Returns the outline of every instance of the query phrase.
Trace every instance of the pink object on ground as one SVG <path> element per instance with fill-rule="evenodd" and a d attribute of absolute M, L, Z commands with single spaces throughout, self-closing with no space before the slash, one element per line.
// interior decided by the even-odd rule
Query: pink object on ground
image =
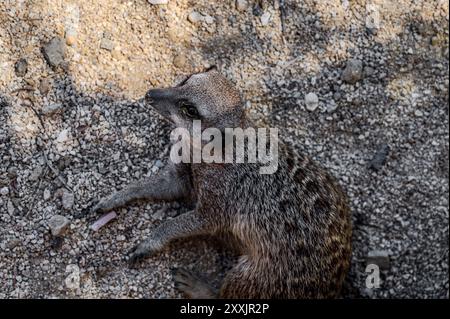
<path fill-rule="evenodd" d="M 112 220 L 117 217 L 117 214 L 115 212 L 111 212 L 109 213 L 108 213 L 99 218 L 95 223 L 91 225 L 91 229 L 95 231 L 97 231 L 102 227 Z"/>

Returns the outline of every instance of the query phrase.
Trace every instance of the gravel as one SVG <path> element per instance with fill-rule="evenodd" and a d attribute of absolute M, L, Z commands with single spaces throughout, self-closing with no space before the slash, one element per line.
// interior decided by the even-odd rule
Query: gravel
<path fill-rule="evenodd" d="M 210 1 L 169 1 L 164 5 L 152 5 L 147 0 L 82 2 L 39 1 L 35 2 L 6 0 L 0 3 L 0 196 L 0 298 L 165 298 L 180 297 L 173 285 L 170 267 L 185 267 L 196 271 L 218 283 L 233 260 L 232 255 L 212 238 L 195 238 L 178 242 L 134 269 L 128 267 L 125 254 L 159 224 L 188 210 L 183 204 L 137 203 L 116 211 L 118 217 L 95 232 L 90 227 L 100 216 L 85 213 L 96 200 L 140 178 L 155 174 L 168 159 L 170 129 L 157 113 L 143 105 L 140 100 L 149 88 L 173 85 L 191 73 L 215 64 L 239 88 L 245 101 L 247 114 L 258 124 L 278 127 L 281 139 L 310 156 L 333 173 L 347 191 L 353 214 L 353 260 L 343 293 L 346 298 L 449 298 L 448 257 L 449 246 L 448 39 L 448 3 L 444 1 L 399 1 L 393 6 L 390 1 L 362 2 L 333 0 L 329 1 L 221 1 L 211 5 Z M 366 288 L 368 255 L 390 262 L 380 269 L 380 288 Z M 55 215 L 65 216 L 70 222 L 63 236 L 52 236 L 47 222 Z M 391 149 L 376 171 L 368 165 L 384 144 Z M 305 96 L 312 92 L 321 99 L 314 111 L 307 111 Z M 21 59 L 27 60 L 27 72 L 16 74 L 16 64 Z M 110 50 L 101 48 L 102 38 L 111 41 Z M 58 105 L 58 111 L 45 113 L 53 105 Z M 189 17 L 193 11 L 198 14 L 193 24 Z"/>

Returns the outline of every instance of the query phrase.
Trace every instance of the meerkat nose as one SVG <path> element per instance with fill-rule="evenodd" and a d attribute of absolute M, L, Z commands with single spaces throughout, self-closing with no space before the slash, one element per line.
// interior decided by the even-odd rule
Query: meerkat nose
<path fill-rule="evenodd" d="M 169 94 L 168 90 L 164 89 L 152 89 L 147 92 L 145 97 L 148 102 L 150 103 L 169 98 L 170 94 Z"/>

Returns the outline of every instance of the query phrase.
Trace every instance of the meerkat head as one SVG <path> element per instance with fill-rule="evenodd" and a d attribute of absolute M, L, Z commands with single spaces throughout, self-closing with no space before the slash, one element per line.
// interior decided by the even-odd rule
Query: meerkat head
<path fill-rule="evenodd" d="M 192 74 L 175 87 L 149 90 L 146 95 L 146 101 L 165 117 L 179 127 L 186 128 L 191 132 L 194 120 L 201 120 L 202 128 L 214 127 L 219 129 L 239 127 L 243 116 L 243 112 L 242 101 L 239 93 L 229 81 L 216 70 L 215 66 L 203 72 Z"/>

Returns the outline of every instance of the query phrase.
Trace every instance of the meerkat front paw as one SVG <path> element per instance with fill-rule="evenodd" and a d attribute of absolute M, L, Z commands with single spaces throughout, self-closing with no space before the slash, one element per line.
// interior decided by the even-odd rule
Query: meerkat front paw
<path fill-rule="evenodd" d="M 161 244 L 154 240 L 147 240 L 133 247 L 130 251 L 128 255 L 128 262 L 132 265 L 142 261 L 144 259 L 150 256 L 155 254 L 161 250 L 162 246 Z"/>

